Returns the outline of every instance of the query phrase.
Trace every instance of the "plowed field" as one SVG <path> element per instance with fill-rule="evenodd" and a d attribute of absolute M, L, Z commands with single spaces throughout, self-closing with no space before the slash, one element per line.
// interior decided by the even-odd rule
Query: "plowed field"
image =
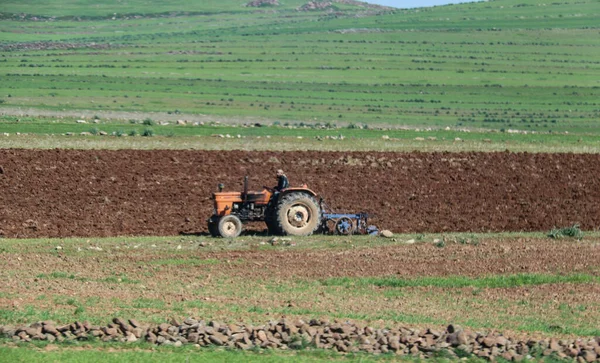
<path fill-rule="evenodd" d="M 251 152 L 239 151 L 41 150 L 1 149 L 0 164 L 4 171 L 0 176 L 0 233 L 6 237 L 46 237 L 144 235 L 168 235 L 206 232 L 205 220 L 212 212 L 211 194 L 220 182 L 225 183 L 227 190 L 241 190 L 243 176 L 250 176 L 251 189 L 259 190 L 262 185 L 275 185 L 275 169 L 282 168 L 286 171 L 292 185 L 306 183 L 324 198 L 333 209 L 342 212 L 366 211 L 374 215 L 376 225 L 398 232 L 491 231 L 534 231 L 580 223 L 582 229 L 591 230 L 600 227 L 600 154 L 451 153 L 305 152 Z"/>

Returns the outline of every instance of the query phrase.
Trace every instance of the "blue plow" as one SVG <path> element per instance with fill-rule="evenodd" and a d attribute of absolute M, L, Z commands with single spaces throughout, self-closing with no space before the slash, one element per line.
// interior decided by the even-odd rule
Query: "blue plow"
<path fill-rule="evenodd" d="M 330 209 L 321 200 L 321 209 L 324 211 L 322 215 L 322 225 L 324 231 L 329 233 L 342 235 L 361 234 L 376 235 L 380 232 L 376 226 L 368 224 L 368 214 L 363 212 L 357 213 L 342 213 L 324 212 Z"/>

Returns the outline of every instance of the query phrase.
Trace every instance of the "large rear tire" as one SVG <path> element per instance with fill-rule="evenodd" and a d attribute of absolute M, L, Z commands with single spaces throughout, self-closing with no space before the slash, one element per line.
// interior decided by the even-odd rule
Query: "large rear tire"
<path fill-rule="evenodd" d="M 299 236 L 308 236 L 315 232 L 321 224 L 321 210 L 318 203 L 315 198 L 308 194 L 304 193 L 292 193 L 284 196 L 280 201 L 276 211 L 277 219 L 277 226 L 281 234 Z"/>
<path fill-rule="evenodd" d="M 237 237 L 241 234 L 243 227 L 241 220 L 237 216 L 233 215 L 226 215 L 228 216 L 221 217 L 218 223 L 218 231 L 220 236 L 224 238 L 233 238 Z"/>

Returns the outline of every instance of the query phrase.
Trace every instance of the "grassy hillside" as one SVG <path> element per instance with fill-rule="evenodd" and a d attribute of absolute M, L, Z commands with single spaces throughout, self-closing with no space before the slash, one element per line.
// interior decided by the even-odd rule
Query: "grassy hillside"
<path fill-rule="evenodd" d="M 104 0 L 100 2 L 83 0 L 69 0 L 61 1 L 59 5 L 53 1 L 27 0 L 20 1 L 4 1 L 3 12 L 7 17 L 15 14 L 24 15 L 28 17 L 85 18 L 95 18 L 99 19 L 116 17 L 121 18 L 131 16 L 142 16 L 149 17 L 175 13 L 186 14 L 200 13 L 205 14 L 240 13 L 250 12 L 254 8 L 245 6 L 246 2 L 233 0 L 217 1 L 212 0 L 198 1 L 175 0 L 166 2 L 151 0 Z M 284 0 L 277 6 L 278 10 L 295 8 L 303 4 L 302 0 Z M 271 8 L 275 6 L 266 4 L 260 8 Z"/>
<path fill-rule="evenodd" d="M 529 0 L 505 0 L 406 10 L 385 8 L 350 1 L 323 3 L 315 10 L 302 10 L 306 0 L 281 0 L 277 5 L 249 6 L 243 1 L 102 1 L 63 1 L 59 7 L 50 2 L 28 0 L 2 2 L 0 28 L 2 35 L 0 59 L 0 111 L 15 115 L 34 109 L 33 113 L 78 111 L 90 117 L 112 111 L 193 115 L 199 114 L 241 121 L 251 119 L 297 123 L 380 124 L 443 127 L 457 127 L 598 133 L 600 129 L 600 49 L 599 36 L 600 0 L 588 0 L 545 3 Z"/>

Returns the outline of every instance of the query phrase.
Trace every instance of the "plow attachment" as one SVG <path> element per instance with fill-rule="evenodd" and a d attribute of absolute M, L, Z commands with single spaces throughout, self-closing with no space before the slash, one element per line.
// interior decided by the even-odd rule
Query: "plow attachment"
<path fill-rule="evenodd" d="M 323 200 L 321 200 L 320 205 L 323 212 L 322 215 L 322 232 L 342 235 L 363 234 L 376 235 L 380 232 L 376 226 L 368 224 L 368 214 L 363 212 L 355 213 L 333 213 Z"/>

